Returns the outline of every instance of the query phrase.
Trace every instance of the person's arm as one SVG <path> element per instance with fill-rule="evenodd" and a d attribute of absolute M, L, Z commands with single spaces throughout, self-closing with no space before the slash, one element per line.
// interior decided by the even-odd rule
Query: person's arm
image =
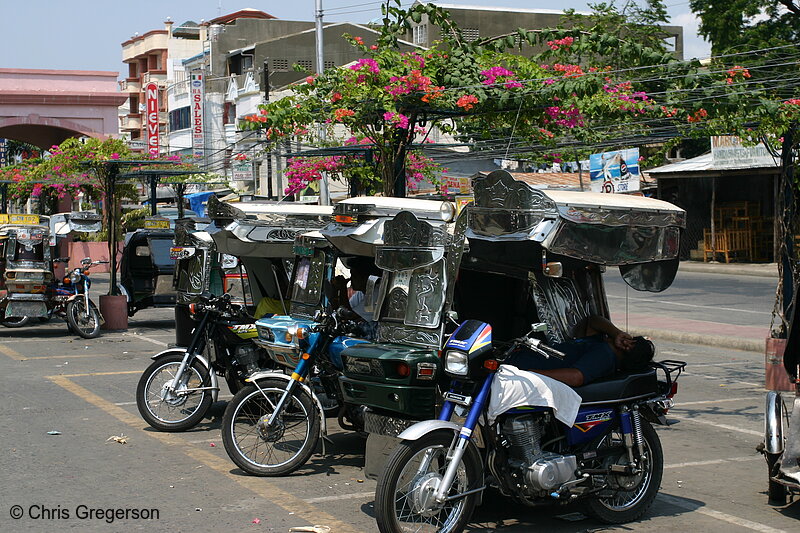
<path fill-rule="evenodd" d="M 560 368 L 556 369 L 550 369 L 546 370 L 536 369 L 531 369 L 530 371 L 549 377 L 573 387 L 579 387 L 583 385 L 584 381 L 584 376 L 582 372 L 575 368 Z"/>
<path fill-rule="evenodd" d="M 588 319 L 586 335 L 589 336 L 598 333 L 603 333 L 607 335 L 613 340 L 616 347 L 622 350 L 626 350 L 632 348 L 633 340 L 630 334 L 621 330 L 617 327 L 609 320 L 604 317 L 597 315 L 593 315 Z"/>

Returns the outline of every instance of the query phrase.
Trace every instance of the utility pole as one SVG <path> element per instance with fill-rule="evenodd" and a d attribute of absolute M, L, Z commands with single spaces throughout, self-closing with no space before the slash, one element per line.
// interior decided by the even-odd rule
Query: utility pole
<path fill-rule="evenodd" d="M 316 27 L 316 70 L 318 75 L 322 74 L 324 70 L 323 33 L 323 19 L 322 0 L 316 0 L 316 13 L 315 17 Z M 327 173 L 323 172 L 320 181 L 320 197 L 319 201 L 320 205 L 331 205 Z M 325 139 L 325 134 L 324 125 L 320 123 L 319 130 L 319 136 L 321 144 Z"/>

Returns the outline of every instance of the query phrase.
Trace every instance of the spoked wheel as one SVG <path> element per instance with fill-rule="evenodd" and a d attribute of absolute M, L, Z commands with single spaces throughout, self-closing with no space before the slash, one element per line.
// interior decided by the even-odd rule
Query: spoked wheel
<path fill-rule="evenodd" d="M 201 421 L 212 403 L 211 390 L 192 390 L 207 386 L 210 382 L 208 370 L 196 359 L 186 367 L 183 374 L 174 390 L 170 390 L 183 358 L 179 353 L 160 358 L 151 364 L 142 375 L 137 386 L 136 397 L 137 407 L 142 417 L 150 426 L 161 431 L 172 432 L 183 431 L 193 427 Z"/>
<path fill-rule="evenodd" d="M 631 475 L 616 474 L 604 478 L 610 487 L 598 497 L 587 501 L 587 511 L 596 518 L 606 523 L 615 524 L 630 522 L 639 519 L 652 504 L 659 489 L 663 473 L 663 451 L 657 434 L 649 422 L 642 418 L 641 422 L 644 444 L 644 453 L 640 460 L 639 471 Z M 609 467 L 613 464 L 627 464 L 627 455 L 622 446 L 622 436 L 618 433 L 611 433 L 599 446 L 618 446 L 622 451 L 620 455 L 609 458 L 602 466 Z"/>
<path fill-rule="evenodd" d="M 419 532 L 424 533 L 456 533 L 462 531 L 468 522 L 476 504 L 476 493 L 440 504 L 434 501 L 433 495 L 441 482 L 448 464 L 447 457 L 453 438 L 454 433 L 441 431 L 430 434 L 416 441 L 403 441 L 392 453 L 378 481 L 375 500 L 376 520 L 381 533 Z M 469 446 L 460 464 L 449 492 L 449 496 L 460 494 L 480 486 L 481 459 L 474 446 Z"/>
<path fill-rule="evenodd" d="M 260 476 L 277 476 L 289 474 L 306 463 L 314 451 L 320 435 L 320 424 L 319 415 L 312 398 L 302 389 L 295 389 L 287 399 L 280 414 L 270 426 L 268 422 L 288 385 L 286 381 L 275 379 L 258 380 L 258 389 L 252 384 L 240 390 L 228 404 L 222 419 L 222 438 L 226 451 L 235 464 L 248 473 Z"/>
<path fill-rule="evenodd" d="M 3 319 L 0 323 L 4 326 L 10 328 L 18 328 L 23 327 L 28 325 L 31 319 L 31 318 L 27 316 L 21 317 L 10 317 Z"/>
<path fill-rule="evenodd" d="M 68 303 L 66 309 L 66 314 L 67 322 L 71 330 L 80 336 L 88 339 L 97 337 L 100 332 L 100 317 L 99 312 L 93 302 L 90 302 L 88 312 L 83 298 L 77 298 Z"/>

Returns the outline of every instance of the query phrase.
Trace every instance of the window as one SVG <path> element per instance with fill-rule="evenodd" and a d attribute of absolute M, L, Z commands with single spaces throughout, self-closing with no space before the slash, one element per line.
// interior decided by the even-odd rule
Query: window
<path fill-rule="evenodd" d="M 223 124 L 235 124 L 237 119 L 236 112 L 236 104 L 232 102 L 225 102 L 223 109 Z"/>
<path fill-rule="evenodd" d="M 289 70 L 289 63 L 288 59 L 272 59 L 271 62 L 272 70 L 276 72 L 285 72 Z"/>
<path fill-rule="evenodd" d="M 169 112 L 169 123 L 170 131 L 175 131 L 190 128 L 190 107 L 186 106 Z"/>
<path fill-rule="evenodd" d="M 313 71 L 314 67 L 313 66 L 313 62 L 310 60 L 298 60 L 297 63 L 300 67 L 307 71 Z"/>
<path fill-rule="evenodd" d="M 240 54 L 234 55 L 228 58 L 228 64 L 229 74 L 240 75 L 252 70 L 253 66 L 253 55 L 250 53 L 244 53 Z"/>
<path fill-rule="evenodd" d="M 427 24 L 421 24 L 414 27 L 412 31 L 413 35 L 413 42 L 416 44 L 427 44 L 428 37 L 427 34 Z"/>
<path fill-rule="evenodd" d="M 328 69 L 335 68 L 335 66 L 336 66 L 334 61 L 324 61 L 324 69 Z"/>
<path fill-rule="evenodd" d="M 480 38 L 480 34 L 479 29 L 475 28 L 464 28 L 462 31 L 465 41 L 470 42 L 478 40 Z"/>

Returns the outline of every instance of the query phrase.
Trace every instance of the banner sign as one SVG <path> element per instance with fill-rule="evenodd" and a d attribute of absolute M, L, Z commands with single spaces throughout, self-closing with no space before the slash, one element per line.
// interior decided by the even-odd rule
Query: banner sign
<path fill-rule="evenodd" d="M 159 146 L 159 89 L 156 83 L 152 82 L 145 85 L 145 93 L 147 142 L 148 153 L 157 157 L 160 151 Z"/>
<path fill-rule="evenodd" d="M 589 155 L 591 188 L 592 192 L 613 193 L 625 193 L 639 190 L 640 186 L 639 152 L 638 148 L 629 149 Z"/>
<path fill-rule="evenodd" d="M 201 159 L 204 155 L 204 111 L 203 107 L 204 101 L 204 74 L 200 71 L 193 71 L 190 77 L 190 88 L 192 127 L 192 140 L 193 156 Z"/>
<path fill-rule="evenodd" d="M 0 138 L 0 167 L 5 167 L 8 163 L 8 141 L 4 138 Z"/>
<path fill-rule="evenodd" d="M 712 164 L 714 169 L 739 169 L 759 167 L 774 167 L 778 166 L 779 161 L 771 155 L 763 143 L 759 143 L 754 146 L 744 146 L 738 136 L 711 136 L 711 142 Z"/>

